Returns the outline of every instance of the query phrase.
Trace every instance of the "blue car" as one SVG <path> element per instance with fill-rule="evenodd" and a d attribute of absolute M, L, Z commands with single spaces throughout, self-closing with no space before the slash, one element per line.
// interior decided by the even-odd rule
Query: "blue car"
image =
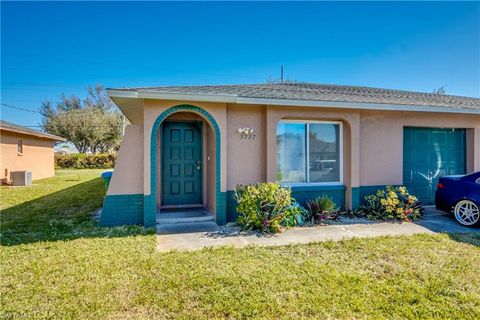
<path fill-rule="evenodd" d="M 446 176 L 440 178 L 437 187 L 435 198 L 436 208 L 443 211 L 452 212 L 459 223 L 465 226 L 471 227 L 476 226 L 480 226 L 480 172 L 469 174 L 468 175 Z"/>

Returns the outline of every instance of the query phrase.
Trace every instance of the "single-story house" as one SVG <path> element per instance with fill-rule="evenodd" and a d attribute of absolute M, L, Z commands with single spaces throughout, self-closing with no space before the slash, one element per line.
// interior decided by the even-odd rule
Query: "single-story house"
<path fill-rule="evenodd" d="M 249 184 L 264 181 L 276 181 L 292 187 L 293 196 L 301 203 L 322 194 L 329 195 L 340 205 L 350 208 L 358 206 L 364 196 L 386 185 L 404 185 L 424 203 L 433 203 L 437 180 L 441 175 L 463 173 L 480 170 L 480 99 L 468 97 L 363 87 L 301 83 L 267 83 L 246 85 L 185 86 L 108 89 L 109 95 L 129 120 L 105 200 L 100 221 L 104 225 L 139 224 L 155 226 L 157 213 L 165 208 L 205 206 L 219 225 L 234 220 L 236 216 L 233 190 L 237 184 Z"/>
<path fill-rule="evenodd" d="M 32 171 L 32 179 L 42 179 L 54 176 L 54 143 L 58 141 L 67 141 L 64 138 L 15 124 L 6 121 L 0 120 L 0 178 L 2 183 L 8 183 L 10 180 L 10 172 L 15 171 Z"/>

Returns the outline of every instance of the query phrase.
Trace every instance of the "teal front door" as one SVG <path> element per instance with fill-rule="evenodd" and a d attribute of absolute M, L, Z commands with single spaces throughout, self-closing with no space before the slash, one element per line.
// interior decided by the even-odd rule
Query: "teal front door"
<path fill-rule="evenodd" d="M 411 194 L 415 195 L 424 204 L 434 204 L 435 193 L 439 177 L 446 175 L 464 174 L 466 171 L 466 129 L 421 128 L 411 127 L 405 127 L 404 132 L 403 155 L 403 182 Z"/>
<path fill-rule="evenodd" d="M 164 122 L 162 132 L 162 140 L 163 144 L 162 153 L 162 205 L 183 205 L 202 204 L 201 180 L 202 174 L 202 166 L 201 161 L 202 157 L 201 122 Z"/>

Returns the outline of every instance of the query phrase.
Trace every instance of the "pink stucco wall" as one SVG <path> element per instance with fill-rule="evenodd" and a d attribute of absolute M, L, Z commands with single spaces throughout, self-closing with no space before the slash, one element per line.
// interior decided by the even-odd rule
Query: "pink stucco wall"
<path fill-rule="evenodd" d="M 467 128 L 476 135 L 467 140 L 467 166 L 471 171 L 480 169 L 480 115 L 466 115 L 410 112 L 374 111 L 362 111 L 360 119 L 360 177 L 361 185 L 403 184 L 403 127 L 410 127 Z"/>
<path fill-rule="evenodd" d="M 220 128 L 221 136 L 220 154 L 221 172 L 221 191 L 232 190 L 236 184 L 246 184 L 261 181 L 274 181 L 276 176 L 276 130 L 278 122 L 283 119 L 328 120 L 340 121 L 343 125 L 343 164 L 344 176 L 343 183 L 347 188 L 347 205 L 349 204 L 352 187 L 391 184 L 401 184 L 403 177 L 403 128 L 407 126 L 457 128 L 467 128 L 467 166 L 470 171 L 480 170 L 480 114 L 450 114 L 419 112 L 376 111 L 310 107 L 296 107 L 265 105 L 240 105 L 234 104 L 155 100 L 145 100 L 138 112 L 143 112 L 142 124 L 137 127 L 135 142 L 122 143 L 117 167 L 122 168 L 122 157 L 130 157 L 129 165 L 136 165 L 136 178 L 131 177 L 127 180 L 136 179 L 131 191 L 150 195 L 150 139 L 153 125 L 158 116 L 168 108 L 183 104 L 194 105 L 207 111 L 213 116 Z M 207 130 L 206 135 L 206 144 L 204 150 L 210 158 L 205 165 L 207 170 L 204 199 L 214 212 L 215 188 L 214 154 L 215 138 L 212 130 Z M 124 187 L 116 186 L 124 181 L 113 176 L 108 194 L 119 194 L 125 191 Z M 241 139 L 237 129 L 246 127 L 255 129 L 255 139 Z M 212 125 L 205 121 L 210 129 Z M 197 115 L 200 119 L 204 119 L 201 115 Z"/>
<path fill-rule="evenodd" d="M 54 142 L 50 139 L 46 139 L 29 135 L 2 130 L 0 130 L 0 179 L 5 179 L 10 180 L 10 171 L 20 171 L 27 170 L 32 172 L 32 179 L 36 180 L 54 176 Z M 17 153 L 17 144 L 18 140 L 22 140 L 23 146 L 23 152 L 21 155 Z"/>
<path fill-rule="evenodd" d="M 267 152 L 266 145 L 266 137 L 265 133 L 266 115 L 265 108 L 260 106 L 240 105 L 228 105 L 227 110 L 227 189 L 232 190 L 238 184 L 248 184 L 266 180 L 266 156 Z M 255 130 L 255 139 L 241 139 L 238 129 L 247 127 Z"/>
<path fill-rule="evenodd" d="M 128 125 L 125 130 L 125 133 L 122 140 L 117 160 L 107 193 L 107 195 L 124 194 L 143 194 L 143 144 L 144 140 L 143 133 L 143 127 L 140 125 Z"/>

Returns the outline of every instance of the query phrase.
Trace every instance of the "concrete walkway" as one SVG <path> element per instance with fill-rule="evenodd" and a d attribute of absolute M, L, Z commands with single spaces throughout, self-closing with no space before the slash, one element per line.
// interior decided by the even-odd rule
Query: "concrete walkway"
<path fill-rule="evenodd" d="M 310 227 L 294 228 L 275 235 L 263 235 L 256 233 L 244 233 L 234 229 L 219 228 L 214 222 L 202 222 L 160 226 L 157 227 L 157 249 L 162 252 L 173 250 L 195 250 L 207 247 L 229 246 L 242 247 L 249 245 L 266 246 L 296 244 L 323 241 L 337 241 L 345 239 L 384 236 L 409 235 L 421 233 L 454 232 L 480 232 L 480 229 L 475 229 L 463 227 L 457 224 L 451 216 L 430 207 L 422 220 L 416 223 L 379 223 L 359 220 L 360 223 L 345 221 L 341 224 Z"/>

